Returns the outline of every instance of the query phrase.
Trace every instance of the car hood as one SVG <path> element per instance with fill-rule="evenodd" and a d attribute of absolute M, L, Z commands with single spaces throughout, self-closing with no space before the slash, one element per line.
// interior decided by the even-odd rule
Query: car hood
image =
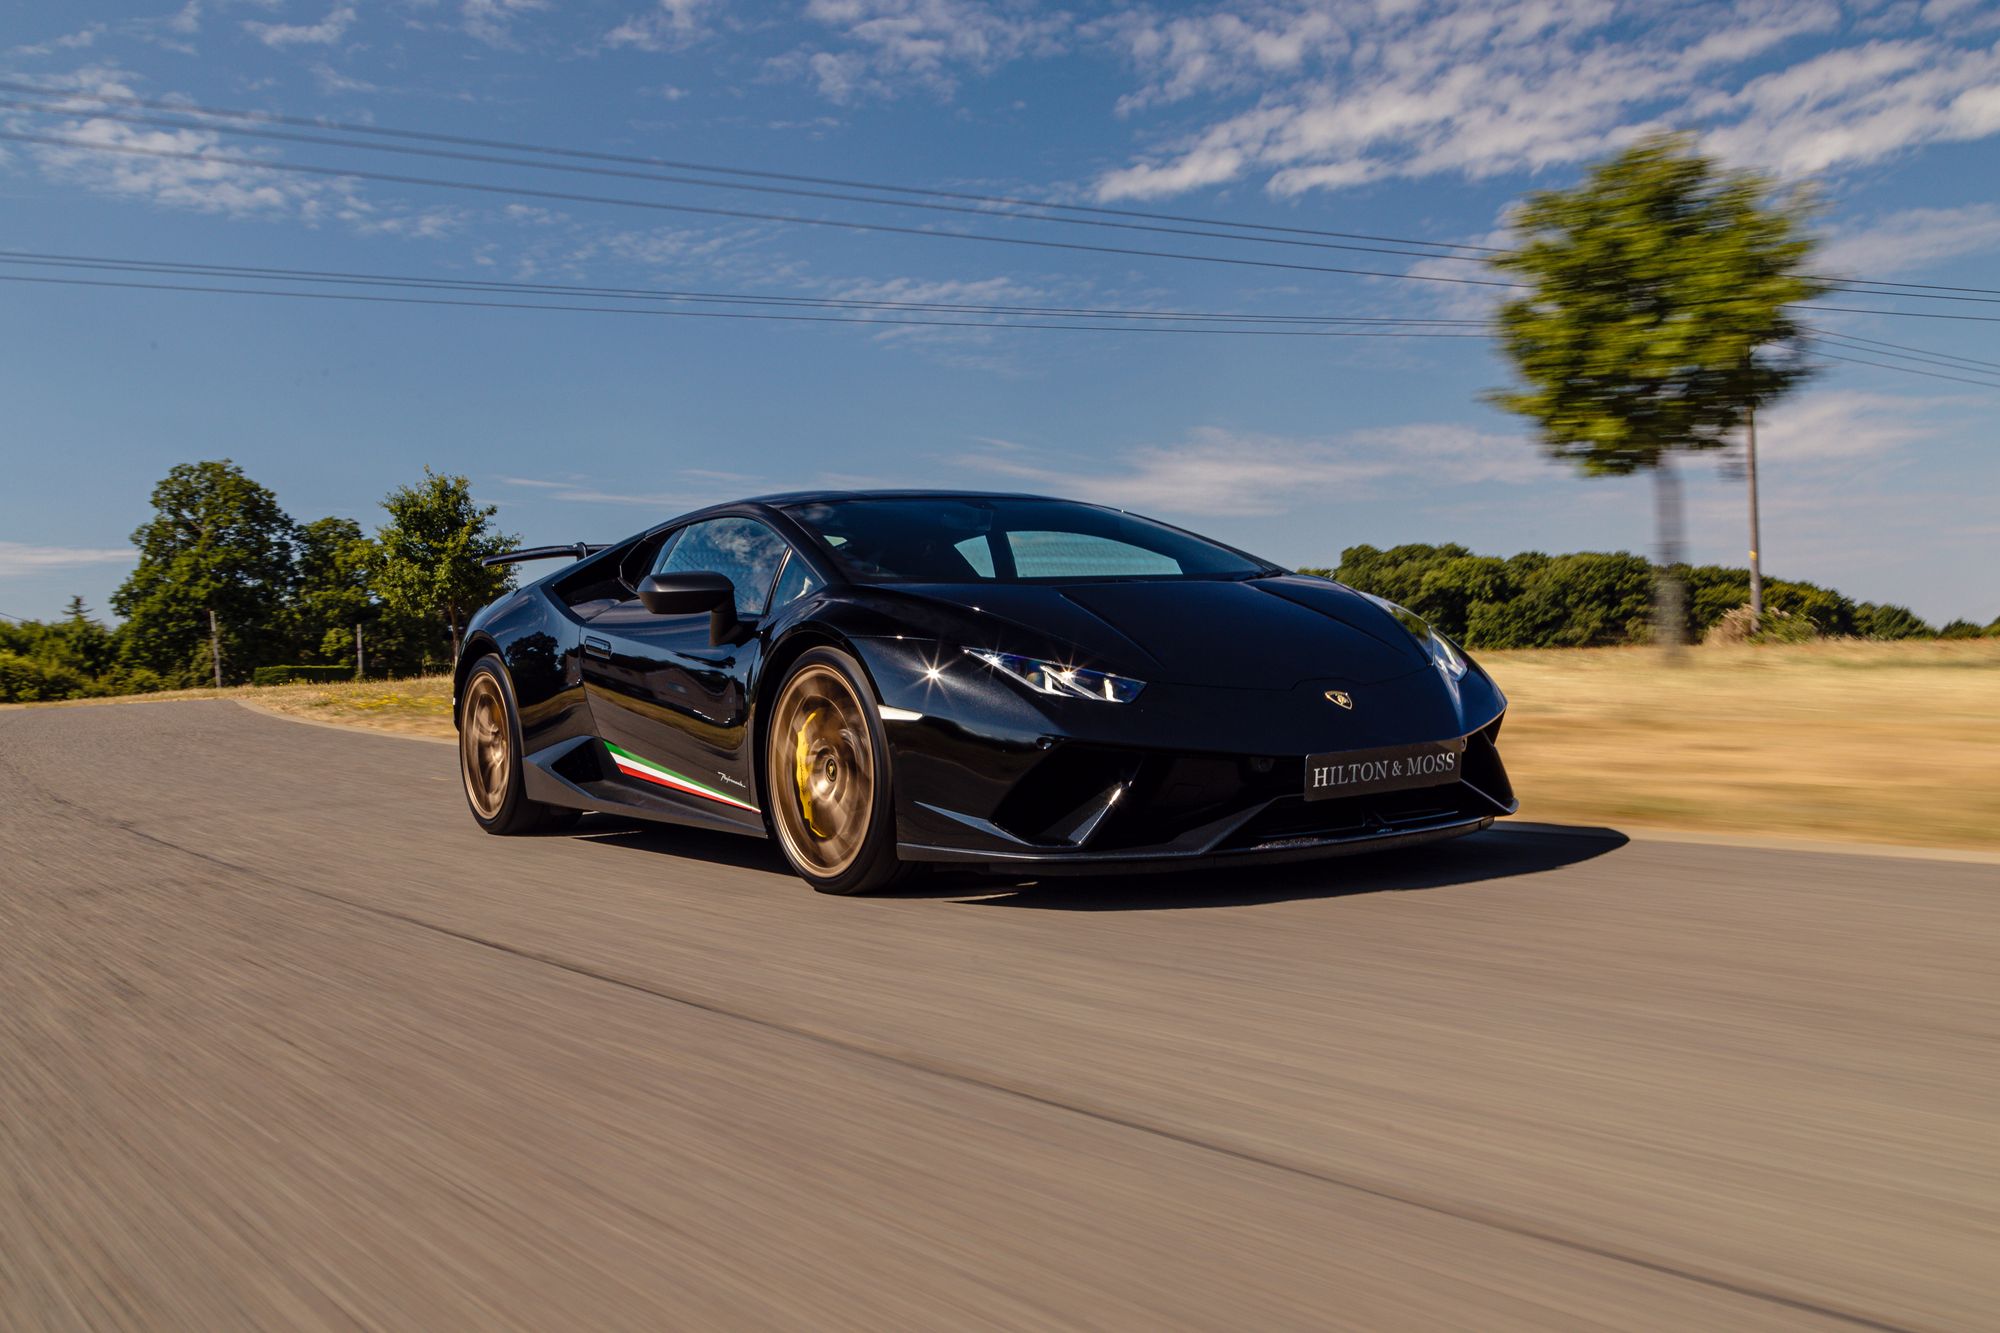
<path fill-rule="evenodd" d="M 1284 690 L 1311 678 L 1366 684 L 1402 676 L 1428 665 L 1423 651 L 1393 617 L 1353 590 L 1322 579 L 1289 575 L 1251 580 L 1125 581 L 1064 584 L 877 584 L 875 591 L 924 603 L 932 614 L 913 617 L 913 623 L 937 623 L 937 612 L 961 621 L 963 645 L 1037 654 L 1067 648 L 1085 665 L 1162 683 Z"/>

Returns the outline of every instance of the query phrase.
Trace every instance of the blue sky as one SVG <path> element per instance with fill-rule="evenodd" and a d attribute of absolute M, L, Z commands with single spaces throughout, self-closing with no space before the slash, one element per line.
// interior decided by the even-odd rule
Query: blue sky
<path fill-rule="evenodd" d="M 1478 245 L 1505 243 L 1506 208 L 1525 189 L 1571 183 L 1587 163 L 1651 128 L 1690 127 L 1723 158 L 1817 187 L 1825 272 L 2000 289 L 2000 7 L 1988 0 L 1839 5 L 1803 0 L 1665 6 L 1607 1 L 1043 5 L 1022 0 L 193 0 L 155 5 L 12 4 L 0 29 L 0 80 L 772 170 Z M 101 609 L 124 573 L 152 483 L 174 462 L 229 456 L 275 490 L 296 519 L 342 513 L 374 526 L 381 494 L 430 467 L 464 473 L 526 540 L 608 539 L 716 498 L 825 483 L 1027 488 L 1114 502 L 1204 530 L 1288 564 L 1332 564 L 1345 544 L 1459 540 L 1483 551 L 1648 548 L 1651 495 L 1644 481 L 1580 480 L 1539 457 L 1516 422 L 1481 403 L 1507 372 L 1482 339 L 1225 337 L 765 322 L 368 304 L 6 283 L 0 302 L 6 490 L 0 492 L 0 612 L 46 617 L 77 592 Z M 101 119 L 80 101 L 51 116 L 0 107 L 0 129 L 104 145 L 229 154 L 229 164 L 0 141 L 0 249 L 353 272 L 827 298 L 1386 317 L 1476 318 L 1489 295 L 1477 287 L 894 235 L 289 173 L 249 162 L 300 163 L 739 209 L 1443 276 L 1481 273 L 1460 262 L 974 218 L 266 142 Z M 1765 568 L 1944 618 L 2000 615 L 2000 444 L 1993 427 L 2000 391 L 1844 362 L 1764 421 Z M 1850 335 L 2000 363 L 2000 323 L 1829 313 L 1820 323 Z M 1742 563 L 1743 496 L 1726 465 L 1689 463 L 1691 555 Z M 1998 316 L 2000 306 L 1841 298 L 1845 304 Z"/>

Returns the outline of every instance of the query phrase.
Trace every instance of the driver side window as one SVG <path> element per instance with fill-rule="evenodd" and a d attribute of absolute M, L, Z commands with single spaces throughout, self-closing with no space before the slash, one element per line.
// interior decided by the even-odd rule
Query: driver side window
<path fill-rule="evenodd" d="M 653 573 L 712 572 L 727 576 L 734 586 L 737 614 L 742 617 L 758 616 L 764 613 L 773 581 L 789 548 L 785 540 L 763 523 L 746 517 L 726 517 L 699 522 L 686 528 L 664 549 Z"/>

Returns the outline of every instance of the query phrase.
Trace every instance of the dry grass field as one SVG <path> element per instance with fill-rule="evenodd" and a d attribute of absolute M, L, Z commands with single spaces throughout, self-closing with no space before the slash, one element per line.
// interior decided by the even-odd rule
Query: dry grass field
<path fill-rule="evenodd" d="M 1690 650 L 1678 667 L 1643 649 L 1568 650 L 1482 654 L 1481 661 L 1501 683 L 1512 703 L 1501 743 L 1527 816 L 1536 819 L 1958 847 L 2000 848 L 2000 641 L 1886 643 L 1831 641 L 1806 645 L 1711 647 Z"/>
<path fill-rule="evenodd" d="M 1675 665 L 1644 649 L 1553 650 L 1480 654 L 1512 700 L 1502 743 L 1527 818 L 1547 821 L 1966 848 L 2000 849 L 2000 641 L 1900 643 L 1828 642 L 1809 645 L 1693 648 Z M 237 698 L 286 715 L 405 734 L 451 737 L 448 680 L 430 679 L 189 692 L 149 698 Z"/>

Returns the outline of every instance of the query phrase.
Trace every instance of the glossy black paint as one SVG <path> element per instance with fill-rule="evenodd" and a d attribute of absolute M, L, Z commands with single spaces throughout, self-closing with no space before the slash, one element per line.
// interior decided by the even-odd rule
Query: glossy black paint
<path fill-rule="evenodd" d="M 473 618 L 456 678 L 487 652 L 505 661 L 520 703 L 531 799 L 766 836 L 759 722 L 789 662 L 812 645 L 839 646 L 861 662 L 885 714 L 900 853 L 907 859 L 1081 870 L 1148 869 L 1198 859 L 1290 859 L 1467 833 L 1517 808 L 1495 743 L 1507 701 L 1476 663 L 1454 681 L 1389 613 L 1358 593 L 1327 580 L 1287 573 L 1238 580 L 948 584 L 852 583 L 784 505 L 837 496 L 817 492 L 723 505 L 680 517 L 567 565 L 500 599 Z M 793 602 L 741 622 L 698 595 L 702 580 L 681 574 L 652 611 L 640 594 L 655 556 L 686 524 L 720 516 L 754 517 L 783 538 L 818 586 Z M 1303 801 L 1305 756 L 1456 739 L 1469 738 L 1460 782 L 1375 797 Z M 1146 681 L 1138 699 L 1122 704 L 1033 694 L 966 651 L 993 648 Z M 689 784 L 684 788 L 622 770 L 613 747 Z M 1329 690 L 1349 696 L 1351 709 L 1329 702 Z"/>

